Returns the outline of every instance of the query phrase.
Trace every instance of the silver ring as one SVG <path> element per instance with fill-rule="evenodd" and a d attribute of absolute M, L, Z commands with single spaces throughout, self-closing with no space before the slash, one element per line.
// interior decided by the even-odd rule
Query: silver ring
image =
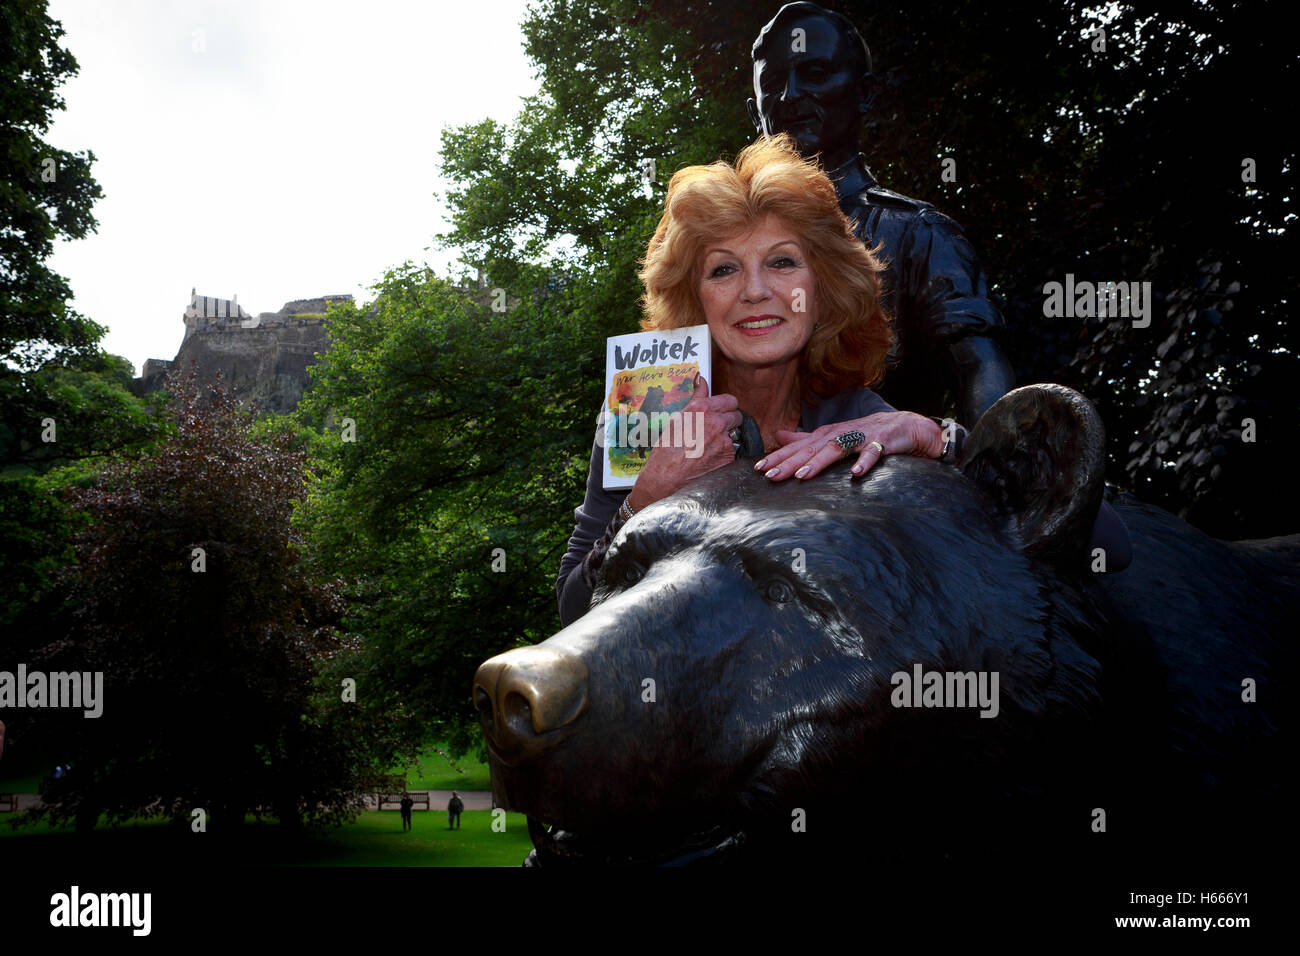
<path fill-rule="evenodd" d="M 742 431 L 740 426 L 734 426 L 728 430 L 728 435 L 733 444 L 739 445 L 742 440 Z"/>
<path fill-rule="evenodd" d="M 843 454 L 848 454 L 852 452 L 866 440 L 866 435 L 862 432 L 857 430 L 853 430 L 834 437 L 832 441 L 839 446 Z"/>

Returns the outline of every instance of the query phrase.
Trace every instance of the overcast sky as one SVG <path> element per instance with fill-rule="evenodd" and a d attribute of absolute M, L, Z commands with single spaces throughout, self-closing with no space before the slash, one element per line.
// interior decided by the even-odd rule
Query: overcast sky
<path fill-rule="evenodd" d="M 287 300 L 344 292 L 362 298 L 387 268 L 410 258 L 442 267 L 450 257 L 427 246 L 445 226 L 437 152 L 440 129 L 491 117 L 508 122 L 538 85 L 520 46 L 525 0 L 477 0 L 469 4 L 419 0 L 49 0 L 49 15 L 66 27 L 63 43 L 79 61 L 80 74 L 61 87 L 67 109 L 56 114 L 47 140 L 62 149 L 94 151 L 93 173 L 105 195 L 94 207 L 99 229 L 85 240 L 58 243 L 50 265 L 70 281 L 78 311 L 109 327 L 102 346 L 140 366 L 147 357 L 173 358 L 184 334 L 181 316 L 193 286 L 202 295 L 233 297 L 250 313 L 278 310 Z"/>

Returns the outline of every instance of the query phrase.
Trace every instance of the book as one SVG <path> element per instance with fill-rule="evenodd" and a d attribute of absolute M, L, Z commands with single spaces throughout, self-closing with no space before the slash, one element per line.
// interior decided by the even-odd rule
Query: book
<path fill-rule="evenodd" d="M 668 331 L 646 331 L 607 338 L 606 397 L 603 409 L 603 485 L 606 490 L 631 489 L 647 459 L 651 448 L 659 439 L 690 442 L 695 430 L 673 413 L 680 412 L 692 398 L 696 374 L 711 382 L 711 346 L 707 324 Z"/>

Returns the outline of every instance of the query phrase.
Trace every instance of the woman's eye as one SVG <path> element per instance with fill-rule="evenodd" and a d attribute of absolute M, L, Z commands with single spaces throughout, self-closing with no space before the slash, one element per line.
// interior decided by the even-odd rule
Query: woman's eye
<path fill-rule="evenodd" d="M 782 604 L 792 602 L 795 597 L 794 589 L 785 581 L 778 579 L 767 582 L 762 589 L 762 593 L 765 600 L 775 604 Z"/>
<path fill-rule="evenodd" d="M 716 267 L 710 274 L 710 278 L 716 278 L 731 274 L 734 270 L 733 266 L 729 264 L 723 264 Z"/>
<path fill-rule="evenodd" d="M 797 266 L 797 263 L 790 257 L 783 256 L 775 259 L 770 263 L 771 267 L 781 269 L 791 268 Z"/>

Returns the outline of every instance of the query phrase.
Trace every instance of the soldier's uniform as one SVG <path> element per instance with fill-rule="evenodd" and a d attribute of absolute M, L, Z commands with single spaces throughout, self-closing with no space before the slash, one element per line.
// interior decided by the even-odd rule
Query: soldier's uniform
<path fill-rule="evenodd" d="M 985 409 L 1014 385 L 1011 370 L 998 342 L 1005 328 L 1000 314 L 989 300 L 986 279 L 976 253 L 958 224 L 929 204 L 880 187 L 860 156 L 829 173 L 836 186 L 842 211 L 853 221 L 855 232 L 884 264 L 882 305 L 895 321 L 896 338 L 884 384 L 876 390 L 895 408 L 938 416 L 955 408 L 959 422 L 971 428 Z"/>

